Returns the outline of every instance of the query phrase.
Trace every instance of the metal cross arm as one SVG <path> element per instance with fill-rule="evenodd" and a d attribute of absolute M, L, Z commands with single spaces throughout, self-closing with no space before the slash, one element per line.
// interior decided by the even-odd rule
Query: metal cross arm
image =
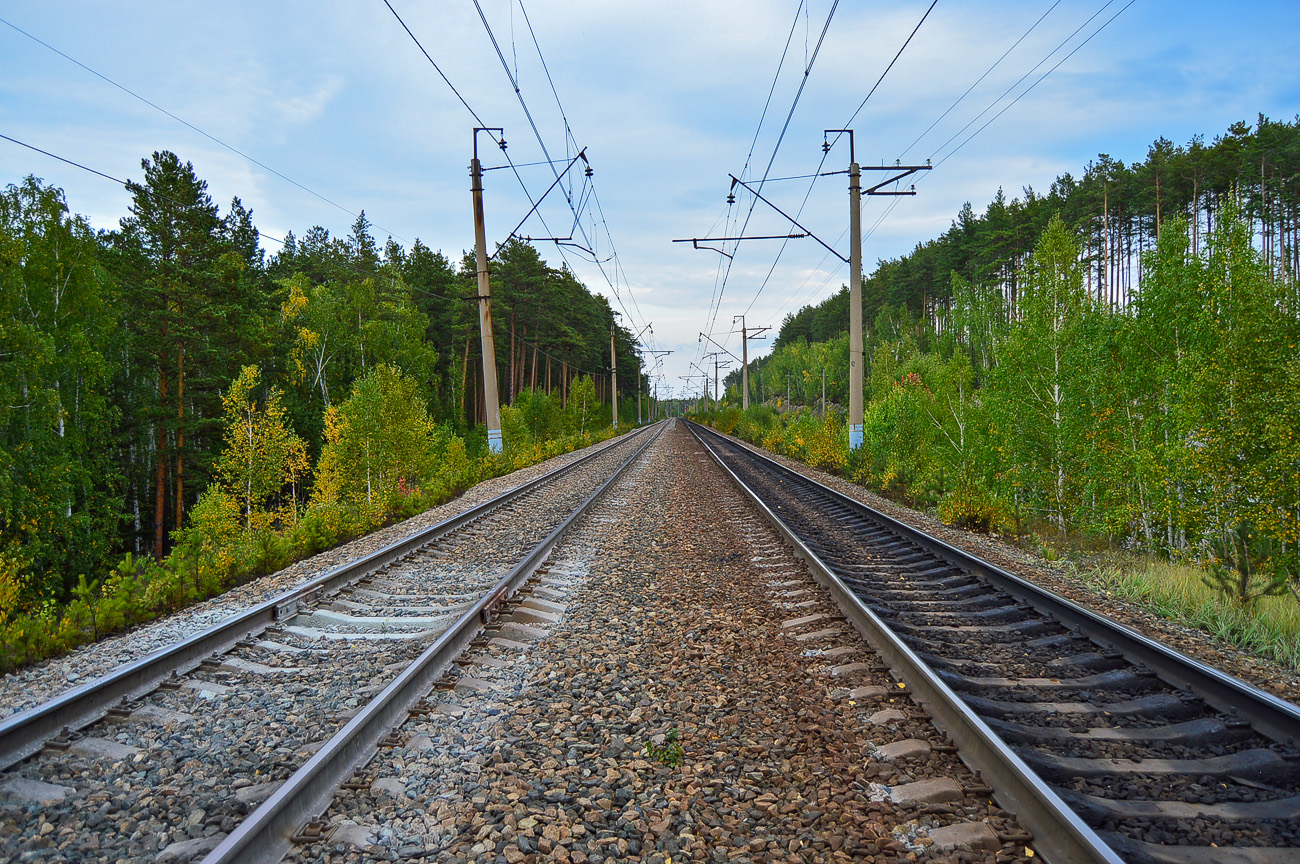
<path fill-rule="evenodd" d="M 849 259 L 845 257 L 788 214 L 760 194 L 757 190 L 734 175 L 729 175 L 732 180 L 732 189 L 737 185 L 741 185 L 758 199 L 773 209 L 789 221 L 805 235 L 813 238 L 829 252 L 845 263 L 849 263 Z M 749 238 L 736 238 L 740 240 Z"/>
<path fill-rule="evenodd" d="M 739 362 L 741 362 L 739 358 L 730 351 L 723 345 L 715 340 L 707 334 L 700 332 L 699 335 L 702 339 L 707 339 L 714 345 L 721 349 L 721 351 Z"/>
<path fill-rule="evenodd" d="M 516 236 L 518 231 L 526 221 L 530 218 L 550 192 L 556 187 L 579 160 L 587 162 L 584 147 L 568 164 L 563 171 L 558 174 L 553 182 L 539 198 L 507 237 L 505 242 Z M 572 240 L 572 236 L 563 238 L 536 238 L 540 239 L 550 239 L 558 242 L 562 240 Z M 497 247 L 499 252 L 502 247 Z M 494 253 L 493 258 L 498 253 Z"/>
<path fill-rule="evenodd" d="M 701 242 L 726 242 L 748 240 L 799 239 L 812 236 L 804 233 L 792 233 L 784 235 L 770 235 L 703 238 L 695 238 L 675 239 L 671 242 L 678 243 L 691 242 L 696 250 L 714 251 L 731 259 L 735 256 L 727 252 L 722 249 L 709 246 L 700 246 Z"/>
<path fill-rule="evenodd" d="M 867 170 L 901 172 L 875 185 L 862 190 L 862 194 L 879 196 L 886 195 L 916 195 L 915 189 L 900 191 L 879 191 L 884 187 L 897 182 L 911 175 L 924 170 L 931 170 L 932 166 L 928 165 L 904 166 L 865 166 L 860 166 L 860 170 Z"/>

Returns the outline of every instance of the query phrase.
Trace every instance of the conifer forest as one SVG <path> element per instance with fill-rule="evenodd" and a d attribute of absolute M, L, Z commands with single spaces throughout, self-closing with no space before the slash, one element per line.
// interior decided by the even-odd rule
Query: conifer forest
<path fill-rule="evenodd" d="M 608 429 L 611 327 L 618 347 L 624 417 L 636 419 L 636 361 L 629 334 L 617 323 L 605 299 L 588 291 L 566 267 L 551 268 L 529 244 L 514 239 L 497 250 L 492 266 L 497 358 L 508 452 L 495 460 L 485 454 L 474 256 L 455 259 L 420 242 L 378 244 L 363 212 L 345 238 L 312 226 L 268 255 L 250 214 L 237 199 L 220 209 L 190 163 L 165 150 L 142 160 L 141 178 L 128 184 L 132 202 L 117 230 L 94 232 L 60 190 L 29 176 L 0 193 L 0 620 L 32 623 L 71 602 L 93 605 L 117 591 L 126 618 L 210 593 L 236 576 L 262 572 L 440 500 L 482 478 L 554 453 L 555 441 L 571 438 L 575 447 Z M 11 634 L 18 658 L 43 654 L 36 635 Z M 165 562 L 171 573 L 188 561 L 193 578 L 155 579 Z"/>
<path fill-rule="evenodd" d="M 220 208 L 188 161 L 162 150 L 144 158 L 119 228 L 95 232 L 59 189 L 27 176 L 0 193 L 0 616 L 7 628 L 5 664 L 20 663 L 178 605 L 438 502 L 478 481 L 610 434 L 610 331 L 616 334 L 622 423 L 634 423 L 646 384 L 630 332 L 619 325 L 607 301 L 518 239 L 499 247 L 490 266 L 506 453 L 494 458 L 485 448 L 474 258 L 376 238 L 363 212 L 344 238 L 312 226 L 269 251 L 239 198 Z M 1128 165 L 1104 155 L 1049 188 L 963 207 L 946 233 L 876 267 L 864 280 L 867 374 L 865 447 L 848 451 L 842 406 L 847 403 L 847 289 L 785 318 L 770 355 L 750 362 L 752 409 L 739 410 L 740 369 L 731 370 L 723 406 L 697 405 L 713 425 L 928 509 L 950 523 L 1019 537 L 1032 528 L 1088 536 L 1114 546 L 1197 560 L 1240 602 L 1293 589 L 1300 572 L 1300 196 L 1300 124 L 1259 118 L 1207 141 L 1153 142 L 1144 161 Z"/>

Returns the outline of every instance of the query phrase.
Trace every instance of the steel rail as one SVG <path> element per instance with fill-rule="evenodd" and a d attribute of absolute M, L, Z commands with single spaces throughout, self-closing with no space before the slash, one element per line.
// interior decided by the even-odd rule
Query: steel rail
<path fill-rule="evenodd" d="M 1133 662 L 1147 665 L 1159 678 L 1174 688 L 1190 690 L 1218 711 L 1237 714 L 1263 735 L 1283 744 L 1300 741 L 1300 707 L 1137 632 L 1109 618 L 1051 592 L 813 480 L 745 447 L 748 452 L 785 475 L 813 485 L 840 503 L 868 516 L 972 575 L 983 578 L 993 585 L 1106 647 L 1112 648 Z"/>
<path fill-rule="evenodd" d="M 922 661 L 898 636 L 849 589 L 832 569 L 737 475 L 701 432 L 702 427 L 692 423 L 689 427 L 711 456 L 793 548 L 795 555 L 806 563 L 817 580 L 826 587 L 851 624 L 908 685 L 916 701 L 929 713 L 933 722 L 951 738 L 961 759 L 995 789 L 995 798 L 1033 834 L 1033 846 L 1047 861 L 1075 864 L 1124 864 L 1124 860 L 1113 850 Z M 878 512 L 750 451 L 755 458 L 831 494 L 835 498 L 875 517 Z"/>
<path fill-rule="evenodd" d="M 490 500 L 349 563 L 335 567 L 324 574 L 171 645 L 130 662 L 105 675 L 71 689 L 46 702 L 20 712 L 0 722 L 0 770 L 4 770 L 41 749 L 45 742 L 67 729 L 76 730 L 98 721 L 116 704 L 148 694 L 173 675 L 188 672 L 210 656 L 228 651 L 239 641 L 260 632 L 277 621 L 291 616 L 305 603 L 332 592 L 441 537 L 447 535 L 601 455 L 630 438 L 619 437 L 610 444 Z M 653 426 L 633 433 L 640 434 Z"/>
<path fill-rule="evenodd" d="M 204 858 L 201 864 L 275 864 L 292 847 L 291 835 L 307 821 L 325 810 L 338 787 L 373 757 L 378 742 L 405 719 L 409 708 L 426 695 L 434 683 L 488 624 L 492 614 L 534 574 L 573 523 L 584 514 L 613 485 L 665 428 L 662 421 L 633 454 L 557 527 L 453 625 L 339 731 L 216 848 Z"/>

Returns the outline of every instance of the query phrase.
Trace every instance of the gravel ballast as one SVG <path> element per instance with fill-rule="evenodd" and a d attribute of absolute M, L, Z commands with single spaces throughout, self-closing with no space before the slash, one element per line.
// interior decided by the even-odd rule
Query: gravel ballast
<path fill-rule="evenodd" d="M 1300 675 L 1267 658 L 1241 647 L 1218 640 L 1203 631 L 1160 616 L 1134 603 L 1101 591 L 1073 576 L 1062 566 L 1053 564 L 995 536 L 976 533 L 946 525 L 934 517 L 892 501 L 844 479 L 763 449 L 731 436 L 726 437 L 824 485 L 1072 601 L 1110 618 L 1138 632 L 1161 641 L 1175 649 L 1288 701 L 1300 703 Z"/>
<path fill-rule="evenodd" d="M 290 861 L 410 860 L 519 862 L 706 861 L 1016 861 L 1024 855 L 1023 832 L 952 753 L 931 724 L 684 428 L 672 427 L 562 544 L 533 596 L 546 602 L 550 618 L 503 623 L 488 646 L 467 654 L 455 691 L 434 691 L 432 712 L 412 718 L 401 730 L 402 745 L 381 750 L 352 790 L 341 790 L 326 817 L 336 830 L 329 840 L 297 847 Z"/>
<path fill-rule="evenodd" d="M 518 487 L 546 473 L 576 461 L 591 452 L 612 446 L 623 440 L 621 436 L 506 475 L 481 482 L 456 499 L 415 516 L 296 563 L 273 574 L 250 581 L 223 594 L 123 634 L 113 636 L 0 678 L 0 719 L 46 701 L 67 690 L 218 623 L 256 603 L 262 602 L 326 573 L 333 568 L 394 543 Z"/>

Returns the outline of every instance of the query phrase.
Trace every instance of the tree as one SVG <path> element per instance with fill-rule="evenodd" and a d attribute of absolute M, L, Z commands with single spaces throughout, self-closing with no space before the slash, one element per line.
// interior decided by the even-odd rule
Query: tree
<path fill-rule="evenodd" d="M 589 376 L 582 376 L 573 383 L 569 393 L 567 410 L 570 426 L 580 434 L 584 434 L 590 429 L 598 425 L 597 415 L 600 405 L 596 397 L 595 385 Z"/>
<path fill-rule="evenodd" d="M 93 573 L 115 543 L 121 509 L 120 477 L 112 462 L 114 411 L 108 399 L 111 363 L 107 355 L 116 333 L 103 270 L 97 262 L 97 243 L 85 219 L 70 215 L 62 192 L 30 176 L 20 185 L 10 185 L 0 193 L 0 547 L 14 545 L 37 576 L 36 591 L 56 598 L 76 583 L 75 573 Z"/>
<path fill-rule="evenodd" d="M 376 366 L 356 384 L 348 400 L 326 411 L 326 443 L 318 464 L 314 500 L 329 503 L 340 501 L 384 507 L 397 495 L 412 493 L 421 482 L 435 475 L 440 451 L 446 446 L 446 435 L 438 431 L 428 414 L 417 381 L 387 364 Z"/>
<path fill-rule="evenodd" d="M 244 332 L 252 305 L 241 280 L 244 259 L 226 240 L 227 229 L 191 163 L 182 163 L 175 153 L 161 151 L 142 161 L 145 183 L 127 183 L 132 196 L 131 215 L 121 220 L 122 232 L 115 237 L 124 271 L 119 273 L 130 314 L 124 318 L 132 340 L 131 353 L 138 363 L 147 363 L 149 381 L 139 382 L 154 391 L 133 393 L 145 407 L 140 418 L 152 441 L 154 469 L 153 547 L 156 558 L 164 556 L 169 478 L 173 513 L 170 525 L 180 528 L 184 517 L 187 468 L 198 467 L 200 486 L 217 439 L 213 425 L 218 414 L 217 395 L 221 386 L 233 377 L 237 351 L 252 342 Z"/>
<path fill-rule="evenodd" d="M 256 396 L 261 384 L 259 372 L 255 366 L 244 366 L 222 401 L 226 446 L 217 465 L 217 473 L 228 491 L 240 502 L 247 530 L 261 527 L 262 517 L 275 511 L 274 503 L 281 498 L 285 487 L 291 486 L 290 504 L 296 500 L 296 488 L 309 470 L 305 444 L 288 425 L 279 392 L 273 388 L 267 390 L 260 405 Z"/>
<path fill-rule="evenodd" d="M 1074 355 L 1079 322 L 1087 308 L 1077 245 L 1060 217 L 1052 219 L 1034 251 L 1021 284 L 1017 320 L 1010 329 L 995 376 L 1007 446 L 1016 456 L 1010 461 L 1020 481 L 1045 499 L 1051 520 L 1063 534 L 1066 529 L 1074 491 L 1070 460 L 1074 435 L 1080 431 L 1083 419 L 1078 411 L 1082 394 L 1075 388 L 1077 368 Z"/>

